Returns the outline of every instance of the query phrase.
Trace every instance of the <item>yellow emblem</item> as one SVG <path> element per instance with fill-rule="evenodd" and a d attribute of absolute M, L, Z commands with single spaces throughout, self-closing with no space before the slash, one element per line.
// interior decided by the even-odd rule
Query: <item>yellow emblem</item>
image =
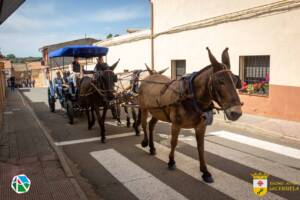
<path fill-rule="evenodd" d="M 261 197 L 265 195 L 267 193 L 268 189 L 268 176 L 270 175 L 263 173 L 260 172 L 258 173 L 251 174 L 253 178 L 253 191 L 256 195 Z"/>

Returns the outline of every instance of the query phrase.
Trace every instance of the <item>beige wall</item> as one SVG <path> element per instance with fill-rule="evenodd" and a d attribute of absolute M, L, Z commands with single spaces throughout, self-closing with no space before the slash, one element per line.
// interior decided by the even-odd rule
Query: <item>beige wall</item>
<path fill-rule="evenodd" d="M 156 33 L 159 32 L 164 31 L 170 28 L 187 23 L 194 22 L 194 21 L 213 17 L 250 8 L 278 1 L 279 0 L 209 0 L 211 1 L 205 0 L 151 0 L 154 4 L 154 16 L 155 25 L 154 29 Z"/>
<path fill-rule="evenodd" d="M 162 68 L 171 65 L 171 59 L 186 59 L 187 63 L 187 72 L 191 72 L 197 70 L 209 64 L 206 48 L 204 47 L 209 46 L 214 54 L 220 61 L 221 52 L 225 47 L 229 46 L 233 72 L 238 74 L 239 70 L 239 56 L 246 55 L 270 55 L 270 78 L 271 84 L 293 86 L 300 86 L 300 80 L 299 76 L 300 72 L 300 60 L 298 59 L 300 55 L 300 26 L 296 26 L 294 19 L 299 19 L 300 15 L 300 8 L 292 11 L 270 16 L 257 18 L 222 24 L 201 29 L 160 36 L 155 39 L 155 67 Z M 162 24 L 163 19 L 158 19 Z"/>
<path fill-rule="evenodd" d="M 114 72 L 123 72 L 125 69 L 130 71 L 136 69 L 145 69 L 144 63 L 150 64 L 150 55 L 151 57 L 150 50 L 150 30 L 144 30 L 134 33 L 128 34 L 111 39 L 113 40 L 108 40 L 96 43 L 99 46 L 108 47 L 109 51 L 107 57 L 107 62 L 110 66 L 120 58 L 120 62 Z M 148 38 L 146 39 L 140 39 L 142 38 Z"/>

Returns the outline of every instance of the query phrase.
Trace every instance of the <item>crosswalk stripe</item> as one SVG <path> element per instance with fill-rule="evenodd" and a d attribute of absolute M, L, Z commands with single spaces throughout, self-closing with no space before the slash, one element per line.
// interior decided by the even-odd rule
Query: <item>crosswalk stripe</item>
<path fill-rule="evenodd" d="M 169 200 L 186 200 L 187 198 L 182 195 L 146 171 L 113 149 L 108 149 L 106 150 L 96 151 L 90 153 L 97 161 L 119 181 L 131 192 L 139 199 L 147 200 L 151 199 L 156 200 L 160 199 Z"/>
<path fill-rule="evenodd" d="M 55 145 L 58 146 L 63 146 L 76 144 L 83 143 L 98 141 L 100 140 L 100 137 L 94 137 L 90 138 L 86 138 L 84 139 L 72 140 L 59 142 L 55 142 Z M 110 135 L 106 136 L 106 139 L 112 139 L 126 137 L 131 136 L 135 136 L 135 133 L 133 132 L 129 132 L 127 133 L 118 134 Z M 139 133 L 142 135 L 143 133 L 144 132 Z"/>
<path fill-rule="evenodd" d="M 214 178 L 215 182 L 208 185 L 227 195 L 235 199 L 257 199 L 257 196 L 253 192 L 253 186 L 247 182 L 240 179 L 211 166 L 207 165 L 208 169 L 212 174 Z M 202 180 L 199 168 L 199 161 L 185 155 L 177 151 L 175 154 L 176 165 L 178 169 L 195 178 L 195 179 Z M 167 163 L 169 160 L 168 156 L 169 156 L 170 149 L 160 144 L 155 142 L 155 147 L 157 151 L 156 158 L 157 158 Z M 285 199 L 277 195 L 269 192 L 263 199 Z M 135 146 L 144 151 L 149 151 L 145 148 L 142 148 L 139 144 Z"/>
<path fill-rule="evenodd" d="M 269 151 L 286 156 L 293 158 L 300 159 L 300 150 L 282 145 L 273 143 L 258 139 L 241 135 L 226 131 L 220 131 L 216 132 L 211 132 L 206 135 L 211 135 L 220 137 L 229 140 L 249 145 L 258 148 Z"/>
<path fill-rule="evenodd" d="M 208 141 L 205 141 L 205 151 L 207 151 L 214 154 L 230 160 L 241 164 L 273 175 L 284 180 L 300 183 L 300 171 L 283 165 L 275 162 L 273 160 L 273 162 L 250 155 L 239 151 L 224 147 L 225 146 L 218 145 Z M 190 145 L 194 147 L 197 147 L 197 143 L 194 136 L 194 140 L 182 140 L 182 142 Z"/>

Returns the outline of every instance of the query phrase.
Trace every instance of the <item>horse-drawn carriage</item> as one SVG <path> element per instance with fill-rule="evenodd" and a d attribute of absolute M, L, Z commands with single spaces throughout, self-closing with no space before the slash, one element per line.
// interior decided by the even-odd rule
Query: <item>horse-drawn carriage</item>
<path fill-rule="evenodd" d="M 63 61 L 63 65 L 62 70 L 64 75 L 61 79 L 49 80 L 48 95 L 48 100 L 50 111 L 53 112 L 55 111 L 55 103 L 57 99 L 59 100 L 61 107 L 67 111 L 67 115 L 69 119 L 69 123 L 73 125 L 74 119 L 74 115 L 76 112 L 83 111 L 86 109 L 81 106 L 79 100 L 79 96 L 80 90 L 77 83 L 76 78 L 69 73 L 65 73 L 64 66 L 64 57 L 72 57 L 85 58 L 85 59 L 102 56 L 106 56 L 109 48 L 93 46 L 85 45 L 77 45 L 75 46 L 67 46 L 54 51 L 49 54 L 49 58 L 56 58 L 61 57 Z M 80 71 L 80 78 L 82 78 L 85 74 L 89 74 L 93 73 L 86 70 L 82 69 Z"/>

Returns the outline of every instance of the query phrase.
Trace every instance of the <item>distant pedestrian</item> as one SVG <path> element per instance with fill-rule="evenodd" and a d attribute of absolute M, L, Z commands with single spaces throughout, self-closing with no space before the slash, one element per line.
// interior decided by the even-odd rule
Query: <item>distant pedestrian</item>
<path fill-rule="evenodd" d="M 35 85 L 35 79 L 33 79 L 32 82 L 32 86 L 34 89 Z"/>
<path fill-rule="evenodd" d="M 15 78 L 13 75 L 10 79 L 10 83 L 11 91 L 14 91 L 15 87 Z"/>

